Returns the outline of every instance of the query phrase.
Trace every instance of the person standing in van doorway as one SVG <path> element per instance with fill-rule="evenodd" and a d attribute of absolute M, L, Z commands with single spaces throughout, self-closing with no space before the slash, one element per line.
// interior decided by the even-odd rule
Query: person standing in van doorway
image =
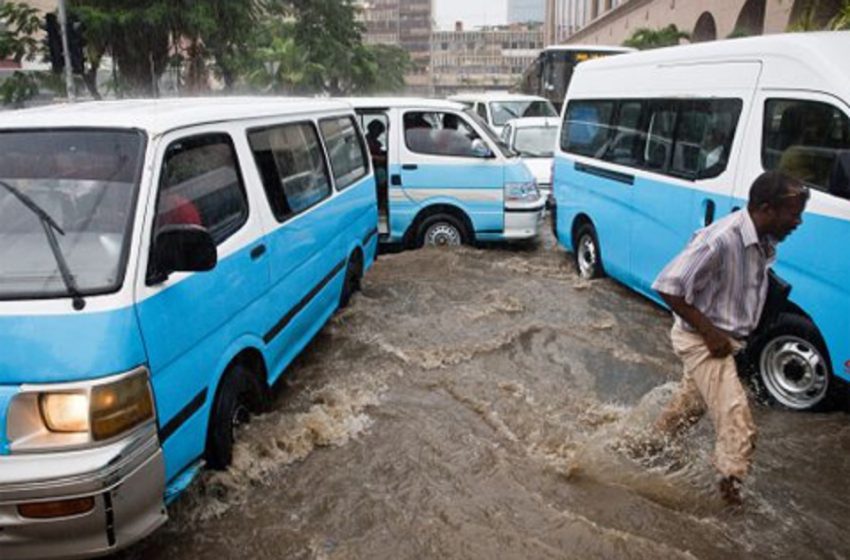
<path fill-rule="evenodd" d="M 707 410 L 715 426 L 716 442 L 713 462 L 721 476 L 719 487 L 721 495 L 728 504 L 741 504 L 740 486 L 749 469 L 756 436 L 756 432 L 746 394 L 738 376 L 734 355 L 743 348 L 745 340 L 758 324 L 766 299 L 768 283 L 768 269 L 775 260 L 776 246 L 802 223 L 802 214 L 809 196 L 808 189 L 797 180 L 777 171 L 768 171 L 759 176 L 751 186 L 747 208 L 736 212 L 695 233 L 686 248 L 663 269 L 652 286 L 675 314 L 671 337 L 674 350 L 684 364 L 684 375 L 678 390 L 655 424 L 657 430 L 667 435 L 675 435 L 696 422 Z"/>

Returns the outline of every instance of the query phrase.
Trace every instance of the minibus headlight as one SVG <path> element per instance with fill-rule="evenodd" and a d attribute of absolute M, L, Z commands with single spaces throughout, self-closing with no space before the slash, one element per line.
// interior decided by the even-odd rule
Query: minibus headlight
<path fill-rule="evenodd" d="M 133 371 L 108 378 L 85 382 L 35 386 L 24 386 L 10 403 L 7 416 L 6 433 L 12 451 L 35 451 L 84 446 L 118 436 L 140 425 L 155 420 L 155 409 L 146 367 L 139 367 Z"/>
<path fill-rule="evenodd" d="M 536 181 L 534 181 L 519 183 L 507 183 L 505 186 L 505 199 L 508 201 L 525 201 L 525 202 L 537 200 L 540 196 Z"/>
<path fill-rule="evenodd" d="M 42 418 L 48 430 L 55 432 L 87 432 L 89 428 L 89 398 L 87 393 L 44 393 L 39 396 L 39 406 Z"/>
<path fill-rule="evenodd" d="M 106 385 L 92 387 L 90 409 L 92 438 L 96 441 L 108 439 L 134 427 L 153 417 L 153 404 L 146 375 L 136 375 L 127 377 Z"/>

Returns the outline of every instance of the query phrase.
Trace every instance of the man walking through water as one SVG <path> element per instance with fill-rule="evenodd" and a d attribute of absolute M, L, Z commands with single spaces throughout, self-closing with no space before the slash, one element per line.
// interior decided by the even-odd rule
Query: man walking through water
<path fill-rule="evenodd" d="M 766 300 L 768 284 L 768 269 L 775 260 L 776 246 L 802 223 L 801 217 L 809 196 L 808 189 L 799 181 L 776 171 L 768 171 L 759 176 L 751 186 L 747 208 L 736 212 L 695 233 L 687 247 L 664 268 L 652 286 L 675 314 L 671 337 L 674 350 L 684 364 L 684 374 L 679 389 L 656 422 L 656 429 L 668 435 L 675 435 L 698 421 L 707 409 L 716 430 L 716 442 L 713 462 L 722 477 L 719 484 L 720 494 L 728 504 L 741 504 L 740 486 L 749 469 L 756 433 L 746 395 L 737 373 L 734 354 L 743 348 L 744 342 L 757 325 Z"/>

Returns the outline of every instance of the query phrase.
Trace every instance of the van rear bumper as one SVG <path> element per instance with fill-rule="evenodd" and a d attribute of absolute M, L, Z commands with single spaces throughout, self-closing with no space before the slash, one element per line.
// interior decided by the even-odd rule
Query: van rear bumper
<path fill-rule="evenodd" d="M 504 227 L 503 238 L 507 240 L 520 240 L 533 238 L 539 236 L 545 209 L 546 200 L 542 198 L 537 201 L 530 203 L 512 203 L 506 206 L 504 212 Z"/>
<path fill-rule="evenodd" d="M 0 548 L 3 560 L 39 558 L 81 558 L 109 554 L 145 537 L 168 519 L 164 503 L 165 472 L 163 455 L 159 444 L 155 425 L 149 424 L 123 440 L 101 447 L 82 450 L 0 456 Z M 52 502 L 77 498 L 93 498 L 93 507 L 85 512 L 63 517 L 41 518 L 27 518 L 20 514 L 19 505 Z"/>

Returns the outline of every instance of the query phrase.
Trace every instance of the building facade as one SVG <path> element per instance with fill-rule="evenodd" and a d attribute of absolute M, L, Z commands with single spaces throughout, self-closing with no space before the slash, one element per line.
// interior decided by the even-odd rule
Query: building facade
<path fill-rule="evenodd" d="M 720 0 L 713 2 L 693 0 L 548 0 L 546 28 L 555 43 L 620 45 L 639 28 L 659 29 L 674 23 L 679 30 L 689 33 L 693 42 L 721 39 L 731 36 L 778 33 L 809 19 L 822 26 L 839 10 L 842 0 Z"/>
<path fill-rule="evenodd" d="M 518 83 L 523 71 L 534 61 L 543 45 L 543 25 L 517 24 L 506 26 L 485 27 L 473 30 L 465 30 L 459 22 L 454 31 L 437 31 L 432 34 L 432 94 L 440 96 L 458 92 L 500 89 L 505 90 L 512 88 Z"/>
<path fill-rule="evenodd" d="M 359 19 L 365 26 L 364 42 L 368 44 L 387 44 L 401 47 L 409 53 L 413 67 L 406 77 L 407 86 L 413 91 L 428 87 L 431 58 L 431 35 L 433 27 L 432 10 L 432 0 L 366 0 L 359 2 L 360 10 Z"/>
<path fill-rule="evenodd" d="M 536 22 L 540 23 L 544 22 L 545 16 L 545 8 L 546 0 L 508 0 L 507 9 L 507 18 L 508 24 Z"/>

